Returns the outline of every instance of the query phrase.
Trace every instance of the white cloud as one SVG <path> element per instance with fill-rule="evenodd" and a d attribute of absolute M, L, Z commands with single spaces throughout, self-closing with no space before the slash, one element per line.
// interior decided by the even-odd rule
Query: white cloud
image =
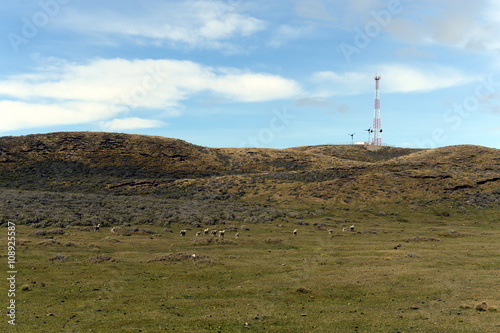
<path fill-rule="evenodd" d="M 420 58 L 435 59 L 436 55 L 432 52 L 415 47 L 407 47 L 399 49 L 394 53 L 399 57 L 406 58 Z"/>
<path fill-rule="evenodd" d="M 101 120 L 119 114 L 121 110 L 117 107 L 89 102 L 67 102 L 56 104 L 29 103 L 21 101 L 14 101 L 4 100 L 0 102 L 0 116 L 2 120 L 0 123 L 0 131 L 7 131 L 59 125 L 71 125 Z"/>
<path fill-rule="evenodd" d="M 465 75 L 454 69 L 448 67 L 427 65 L 423 68 L 418 68 L 402 65 L 383 65 L 379 67 L 379 72 L 387 79 L 386 88 L 388 92 L 417 92 L 430 91 L 457 86 L 472 82 L 478 78 Z"/>
<path fill-rule="evenodd" d="M 339 73 L 328 71 L 321 72 L 317 72 L 312 75 L 312 81 L 317 87 L 316 96 L 322 97 L 334 95 L 355 95 L 364 91 L 363 87 L 363 83 L 366 83 L 370 76 L 368 73 L 356 72 Z"/>
<path fill-rule="evenodd" d="M 232 49 L 229 41 L 250 36 L 264 29 L 267 25 L 263 21 L 243 13 L 236 3 L 213 0 L 202 0 L 170 1 L 166 2 L 149 0 L 138 6 L 130 7 L 125 5 L 115 6 L 111 9 L 96 11 L 95 8 L 89 9 L 68 9 L 69 14 L 57 23 L 69 29 L 98 35 L 111 34 L 141 38 L 143 43 L 146 38 L 157 44 L 165 42 L 175 45 L 185 45 L 190 47 L 201 48 Z"/>
<path fill-rule="evenodd" d="M 369 22 L 379 22 L 388 19 L 387 24 L 381 24 L 383 32 L 408 44 L 423 45 L 437 45 L 462 49 L 469 51 L 500 51 L 500 37 L 497 33 L 500 29 L 500 1 L 496 0 L 442 0 L 438 1 L 432 0 L 406 1 L 356 0 L 356 1 L 338 0 L 334 2 L 325 0 L 312 0 L 310 1 L 301 1 L 297 7 L 298 15 L 319 19 L 326 19 L 329 15 L 340 29 L 351 31 L 356 27 L 363 31 Z"/>
<path fill-rule="evenodd" d="M 312 26 L 298 26 L 296 27 L 288 25 L 280 25 L 276 30 L 270 40 L 269 45 L 273 47 L 280 47 L 284 44 L 292 40 L 298 39 L 309 34 L 314 30 Z"/>
<path fill-rule="evenodd" d="M 259 102 L 277 99 L 283 99 L 292 97 L 300 93 L 301 89 L 295 81 L 282 78 L 277 76 L 266 74 L 243 73 L 241 74 L 234 74 L 224 75 L 211 82 L 206 82 L 211 85 L 210 89 L 216 92 L 226 96 L 234 100 L 245 102 Z"/>
<path fill-rule="evenodd" d="M 100 123 L 100 127 L 102 130 L 109 131 L 130 130 L 135 129 L 156 128 L 161 127 L 165 125 L 162 121 L 150 119 L 146 119 L 134 117 L 129 117 L 131 118 L 113 119 L 109 121 L 104 121 Z"/>
<path fill-rule="evenodd" d="M 306 18 L 315 20 L 332 21 L 336 21 L 336 20 L 325 0 L 311 0 L 307 1 L 299 0 L 295 0 L 295 10 L 298 15 Z"/>
<path fill-rule="evenodd" d="M 337 73 L 329 71 L 313 73 L 312 80 L 317 87 L 317 94 L 321 96 L 344 95 L 353 95 L 373 90 L 373 74 L 378 73 L 382 75 L 383 88 L 384 92 L 404 93 L 430 91 L 457 86 L 471 82 L 477 79 L 476 77 L 467 76 L 454 69 L 438 66 L 427 65 L 421 68 L 397 64 L 383 64 L 385 65 L 373 66 L 362 72 L 355 72 Z"/>
<path fill-rule="evenodd" d="M 333 110 L 340 113 L 346 113 L 350 111 L 350 107 L 345 104 L 339 104 L 332 100 L 322 97 L 313 96 L 311 97 L 305 97 L 295 100 L 295 107 L 302 108 L 318 108 L 322 109 Z"/>
<path fill-rule="evenodd" d="M 265 73 L 242 72 L 234 69 L 208 67 L 189 61 L 167 60 L 150 60 L 99 59 L 86 64 L 63 63 L 56 69 L 50 65 L 33 73 L 14 76 L 0 82 L 0 94 L 3 98 L 0 115 L 4 120 L 0 129 L 9 130 L 42 126 L 85 123 L 105 120 L 126 112 L 137 112 L 141 109 L 152 109 L 161 111 L 171 116 L 177 116 L 183 103 L 195 94 L 206 93 L 223 98 L 231 102 L 261 102 L 280 99 L 292 98 L 301 92 L 301 88 L 295 81 Z M 115 122 L 110 125 L 117 126 L 121 123 Z"/>
<path fill-rule="evenodd" d="M 500 3 L 496 0 L 480 0 L 476 1 L 460 0 L 448 0 L 438 1 L 425 0 L 405 5 L 405 12 L 392 19 L 386 30 L 395 37 L 411 43 L 435 45 L 434 44 L 465 49 L 471 51 L 491 51 L 500 49 L 500 38 L 497 32 L 500 28 L 500 23 L 498 13 L 500 13 Z"/>

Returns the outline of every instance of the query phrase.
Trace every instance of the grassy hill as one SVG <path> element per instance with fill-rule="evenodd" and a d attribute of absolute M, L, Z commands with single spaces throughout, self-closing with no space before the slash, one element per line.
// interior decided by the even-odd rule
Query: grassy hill
<path fill-rule="evenodd" d="M 500 293 L 497 288 L 500 265 L 496 257 L 500 242 L 500 150 L 468 145 L 421 150 L 390 147 L 337 146 L 312 146 L 283 149 L 231 148 L 208 148 L 169 138 L 106 133 L 55 133 L 0 138 L 0 207 L 0 248 L 7 249 L 7 231 L 16 230 L 16 327 L 0 320 L 0 332 L 209 332 L 464 332 L 499 332 L 498 312 Z M 7 289 L 2 289 L 1 304 L 10 304 Z M 213 236 L 205 230 L 225 231 L 225 237 Z M 7 250 L 1 255 L 7 263 Z"/>
<path fill-rule="evenodd" d="M 0 138 L 0 165 L 3 169 L 18 170 L 23 166 L 26 173 L 35 166 L 52 165 L 62 165 L 67 164 L 68 168 L 79 166 L 83 169 L 91 169 L 96 173 L 108 174 L 111 168 L 120 169 L 124 174 L 113 174 L 123 177 L 146 174 L 176 178 L 189 176 L 194 178 L 206 176 L 240 173 L 250 173 L 299 170 L 323 167 L 332 164 L 346 164 L 345 157 L 323 154 L 319 152 L 296 149 L 283 150 L 273 149 L 226 149 L 210 148 L 194 145 L 181 140 L 159 137 L 110 133 L 72 132 Z"/>
<path fill-rule="evenodd" d="M 369 204 L 419 206 L 442 204 L 464 207 L 473 205 L 486 206 L 498 204 L 500 192 L 500 152 L 496 149 L 465 145 L 426 150 L 390 147 L 350 146 L 309 146 L 284 149 L 239 148 L 208 148 L 169 138 L 111 133 L 68 132 L 0 138 L 0 186 L 9 189 L 125 195 L 147 195 L 170 199 L 221 200 L 241 200 L 252 203 L 269 204 L 282 208 L 331 207 Z"/>

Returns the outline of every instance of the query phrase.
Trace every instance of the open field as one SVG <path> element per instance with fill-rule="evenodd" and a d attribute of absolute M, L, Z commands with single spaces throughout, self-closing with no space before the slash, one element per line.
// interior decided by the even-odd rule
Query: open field
<path fill-rule="evenodd" d="M 96 233 L 85 227 L 70 226 L 59 230 L 53 227 L 37 228 L 21 225 L 17 226 L 17 326 L 12 330 L 5 317 L 0 323 L 0 331 L 7 332 L 294 332 L 498 332 L 500 328 L 500 279 L 498 211 L 488 210 L 471 215 L 440 217 L 424 213 L 401 212 L 384 216 L 361 209 L 325 212 L 312 216 L 304 212 L 302 218 L 284 217 L 268 223 L 209 225 L 211 229 L 226 229 L 225 238 L 194 234 L 206 227 L 190 227 L 185 238 L 177 234 L 186 224 L 172 224 L 168 227 L 145 225 L 126 227 L 114 235 L 107 226 Z M 485 301 L 491 308 L 480 312 L 475 306 Z M 1 247 L 6 248 L 6 237 L 1 236 Z M 341 230 L 354 224 L 354 232 Z M 8 301 L 2 292 L 2 305 Z M 293 229 L 298 229 L 298 235 L 292 236 Z"/>
<path fill-rule="evenodd" d="M 423 150 L 391 147 L 325 145 L 282 149 L 244 148 L 207 148 L 168 138 L 110 133 L 68 132 L 0 138 L 0 255 L 4 273 L 0 302 L 6 307 L 13 298 L 16 302 L 16 326 L 8 325 L 7 315 L 0 323 L 0 332 L 229 332 L 357 332 L 500 333 L 500 202 L 500 150 L 468 145 Z M 9 296 L 7 226 L 9 221 L 16 224 L 16 296 Z M 205 229 L 225 230 L 225 238 L 195 233 Z"/>

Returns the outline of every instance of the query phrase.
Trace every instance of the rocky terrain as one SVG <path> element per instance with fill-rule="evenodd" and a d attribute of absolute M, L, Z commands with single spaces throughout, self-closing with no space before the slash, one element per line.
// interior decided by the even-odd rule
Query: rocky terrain
<path fill-rule="evenodd" d="M 500 150 L 470 145 L 454 146 L 425 150 L 389 147 L 351 146 L 312 146 L 281 149 L 241 148 L 208 148 L 169 138 L 111 133 L 65 132 L 0 138 L 0 186 L 4 197 L 0 209 L 12 219 L 12 202 L 5 197 L 16 197 L 17 204 L 33 203 L 30 207 L 39 207 L 39 198 L 46 197 L 53 203 L 71 201 L 70 195 L 87 195 L 85 201 L 80 196 L 77 202 L 103 202 L 102 206 L 114 207 L 122 205 L 123 199 L 132 196 L 149 197 L 142 206 L 146 207 L 163 200 L 163 205 L 169 205 L 165 200 L 195 201 L 193 207 L 212 206 L 217 203 L 271 206 L 275 209 L 319 209 L 354 208 L 368 206 L 400 206 L 413 209 L 420 207 L 437 207 L 441 210 L 458 209 L 465 212 L 475 209 L 498 207 L 500 200 Z M 22 220 L 31 222 L 44 219 L 37 216 L 38 208 Z M 89 216 L 80 218 L 82 224 L 91 223 L 92 217 L 101 215 L 97 209 Z M 135 212 L 142 200 L 129 200 Z M 213 212 L 210 218 L 221 219 L 220 214 Z M 260 216 L 253 211 L 244 217 Z M 185 221 L 191 221 L 193 214 L 188 213 Z M 203 214 L 208 209 L 199 209 L 199 214 Z M 54 193 L 64 197 L 59 201 Z"/>

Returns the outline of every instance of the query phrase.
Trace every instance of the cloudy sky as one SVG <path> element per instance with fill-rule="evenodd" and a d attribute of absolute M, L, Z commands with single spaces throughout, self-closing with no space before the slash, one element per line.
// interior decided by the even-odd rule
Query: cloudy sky
<path fill-rule="evenodd" d="M 375 72 L 381 75 L 382 140 L 384 144 L 406 147 L 436 147 L 460 144 L 473 144 L 500 148 L 500 34 L 500 0 L 486 0 L 211 0 L 4 0 L 0 6 L 0 117 L 0 136 L 63 131 L 105 131 L 165 136 L 213 147 L 284 147 L 352 142 L 348 134 L 355 133 L 353 141 L 367 141 L 373 117 Z"/>

